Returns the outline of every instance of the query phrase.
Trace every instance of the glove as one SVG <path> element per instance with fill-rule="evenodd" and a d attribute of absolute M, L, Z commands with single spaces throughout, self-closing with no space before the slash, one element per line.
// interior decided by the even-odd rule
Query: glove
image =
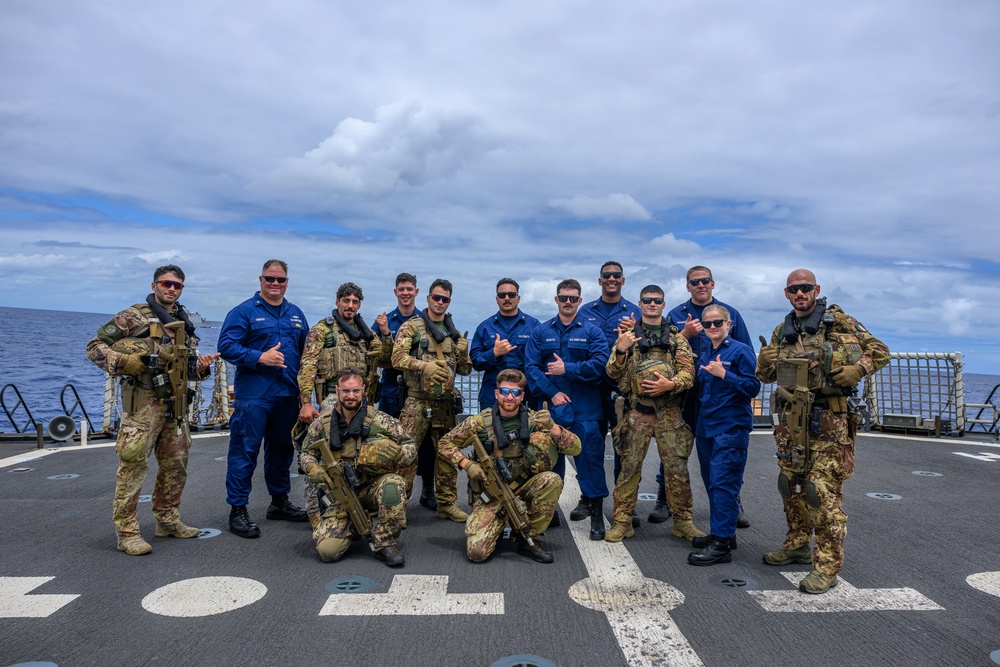
<path fill-rule="evenodd" d="M 117 365 L 117 374 L 123 374 L 137 376 L 150 370 L 143 360 L 144 358 L 148 359 L 147 355 L 135 354 L 122 354 L 119 359 Z"/>
<path fill-rule="evenodd" d="M 863 368 L 856 364 L 852 365 L 842 366 L 832 370 L 830 373 L 830 379 L 839 386 L 849 388 L 856 387 L 865 374 Z"/>
<path fill-rule="evenodd" d="M 470 480 L 485 481 L 485 474 L 481 466 L 478 463 L 472 462 L 465 468 L 465 470 Z"/>
<path fill-rule="evenodd" d="M 762 348 L 758 354 L 757 359 L 759 368 L 772 366 L 777 362 L 778 356 L 778 351 L 776 346 L 769 345 Z"/>
<path fill-rule="evenodd" d="M 322 467 L 317 465 L 312 467 L 307 473 L 310 481 L 316 485 L 323 484 L 328 486 L 332 486 L 332 482 L 326 472 Z"/>
<path fill-rule="evenodd" d="M 469 347 L 469 342 L 467 338 L 463 337 L 456 341 L 454 345 L 454 349 L 458 355 L 462 355 L 466 353 Z"/>
<path fill-rule="evenodd" d="M 380 462 L 383 464 L 396 461 L 399 457 L 401 447 L 393 441 L 387 438 L 379 438 L 364 444 L 359 450 L 357 461 L 359 467 L 365 467 L 377 471 L 381 470 Z"/>
<path fill-rule="evenodd" d="M 450 374 L 445 363 L 439 359 L 433 362 L 427 363 L 423 368 L 422 372 L 427 384 L 442 384 L 447 383 L 450 379 Z"/>

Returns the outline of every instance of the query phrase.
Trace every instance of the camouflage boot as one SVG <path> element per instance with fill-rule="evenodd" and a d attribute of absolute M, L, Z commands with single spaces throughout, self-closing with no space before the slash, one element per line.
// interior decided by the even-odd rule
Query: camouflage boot
<path fill-rule="evenodd" d="M 799 590 L 805 593 L 812 594 L 820 594 L 824 593 L 838 584 L 838 580 L 836 575 L 827 575 L 813 569 L 806 577 L 799 582 Z"/>
<path fill-rule="evenodd" d="M 788 551 L 783 548 L 764 554 L 763 561 L 767 564 L 777 566 L 787 565 L 792 563 L 807 564 L 811 564 L 812 560 L 810 544 L 807 544 L 797 549 Z"/>
<path fill-rule="evenodd" d="M 675 517 L 673 522 L 672 533 L 673 536 L 684 538 L 690 541 L 695 537 L 702 537 L 707 535 L 695 525 L 691 519 L 686 519 L 680 520 Z"/>
<path fill-rule="evenodd" d="M 635 531 L 631 524 L 622 524 L 615 522 L 606 533 L 604 537 L 604 541 L 616 543 L 624 540 L 622 539 L 630 538 L 635 535 Z"/>
<path fill-rule="evenodd" d="M 439 504 L 436 511 L 436 517 L 442 519 L 450 520 L 460 523 L 465 523 L 469 515 L 463 511 L 454 504 L 443 505 Z"/>
<path fill-rule="evenodd" d="M 130 555 L 144 555 L 152 552 L 152 546 L 144 540 L 139 534 L 118 537 L 117 549 Z"/>
<path fill-rule="evenodd" d="M 199 529 L 188 526 L 179 521 L 168 523 L 163 523 L 157 522 L 154 534 L 157 537 L 195 538 L 200 532 Z"/>

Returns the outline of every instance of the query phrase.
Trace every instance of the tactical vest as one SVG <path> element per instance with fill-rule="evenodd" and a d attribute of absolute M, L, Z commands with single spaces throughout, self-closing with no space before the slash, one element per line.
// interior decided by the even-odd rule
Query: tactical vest
<path fill-rule="evenodd" d="M 338 462 L 342 460 L 354 464 L 362 450 L 369 447 L 379 448 L 383 442 L 389 440 L 385 433 L 375 421 L 376 410 L 367 407 L 360 434 L 354 437 L 342 437 L 339 427 L 339 414 L 335 409 L 327 411 L 322 414 L 323 436 L 328 442 L 334 459 Z M 359 472 L 372 476 L 393 470 L 396 463 L 385 456 L 377 456 L 378 463 L 372 467 L 358 467 Z M 333 429 L 334 416 L 338 421 L 336 433 Z"/>
<path fill-rule="evenodd" d="M 800 327 L 793 310 L 786 319 L 779 341 L 779 349 L 777 367 L 777 385 L 792 389 L 796 384 L 796 366 L 790 363 L 782 363 L 783 359 L 804 358 L 809 360 L 808 388 L 819 394 L 829 396 L 842 396 L 851 392 L 833 382 L 829 376 L 831 370 L 842 366 L 855 364 L 864 356 L 861 344 L 856 334 L 849 332 L 842 333 L 834 331 L 836 313 L 843 315 L 842 309 L 835 304 L 821 310 L 817 308 L 804 325 Z M 797 332 L 797 337 L 793 342 L 792 338 Z"/>
<path fill-rule="evenodd" d="M 123 336 L 124 332 L 116 326 L 111 327 L 113 321 L 99 330 L 98 337 L 115 351 L 124 354 L 147 354 L 151 356 L 158 355 L 165 346 L 162 342 L 166 330 L 146 302 L 131 306 L 141 313 L 147 324 L 146 329 L 138 331 L 136 336 L 127 337 Z M 148 370 L 137 376 L 120 375 L 123 413 L 134 414 L 152 400 L 171 398 L 173 392 L 169 382 L 158 381 L 154 389 L 153 370 Z"/>
<path fill-rule="evenodd" d="M 558 451 L 548 434 L 538 429 L 534 420 L 532 411 L 524 410 L 527 420 L 527 438 L 522 437 L 523 424 L 515 431 L 497 435 L 493 422 L 493 409 L 487 409 L 479 413 L 485 427 L 476 435 L 491 454 L 500 456 L 506 461 L 518 486 L 534 475 L 552 469 L 557 459 Z M 492 443 L 492 447 L 486 443 Z"/>
<path fill-rule="evenodd" d="M 622 390 L 629 393 L 632 401 L 647 408 L 660 409 L 670 404 L 679 402 L 679 397 L 673 394 L 669 394 L 652 397 L 646 396 L 642 384 L 643 380 L 657 380 L 656 373 L 668 379 L 675 375 L 675 359 L 676 349 L 667 342 L 660 345 L 647 346 L 637 342 L 632 348 L 632 372 L 627 374 L 629 385 Z M 676 329 L 669 324 L 667 320 L 663 320 L 661 340 L 669 342 Z"/>
<path fill-rule="evenodd" d="M 317 380 L 324 384 L 335 379 L 339 370 L 350 365 L 364 370 L 368 375 L 371 365 L 377 363 L 374 359 L 367 356 L 369 349 L 369 343 L 363 336 L 353 339 L 345 332 L 341 328 L 333 317 L 328 317 L 321 321 L 327 328 L 322 349 L 319 354 L 317 361 Z M 334 387 L 328 386 L 326 391 L 331 394 Z"/>
<path fill-rule="evenodd" d="M 443 384 L 425 385 L 423 374 L 418 371 L 405 370 L 403 374 L 409 396 L 445 399 L 451 400 L 454 383 L 455 369 L 457 365 L 457 356 L 455 352 L 454 342 L 448 335 L 439 345 L 448 367 L 450 377 L 449 381 Z M 410 320 L 413 324 L 414 334 L 409 354 L 422 362 L 433 363 L 438 360 L 437 343 L 428 331 L 425 323 L 421 317 L 415 317 Z"/>

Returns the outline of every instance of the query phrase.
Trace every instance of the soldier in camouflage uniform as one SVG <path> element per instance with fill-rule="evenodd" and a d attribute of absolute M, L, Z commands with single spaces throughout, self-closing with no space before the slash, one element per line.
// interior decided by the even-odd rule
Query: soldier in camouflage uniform
<path fill-rule="evenodd" d="M 461 399 L 454 389 L 454 375 L 471 375 L 472 365 L 468 350 L 469 341 L 456 330 L 447 309 L 451 299 L 452 285 L 448 280 L 437 279 L 431 285 L 427 300 L 428 307 L 418 316 L 412 318 L 401 326 L 395 339 L 392 356 L 392 366 L 403 372 L 406 390 L 406 397 L 400 420 L 409 435 L 419 444 L 429 430 L 435 450 L 442 435 L 454 427 L 456 422 L 456 398 Z M 463 523 L 469 516 L 457 506 L 457 469 L 437 452 L 434 475 L 437 517 Z M 407 479 L 407 496 L 412 492 L 414 471 Z"/>
<path fill-rule="evenodd" d="M 825 298 L 818 298 L 821 289 L 812 271 L 797 269 L 787 277 L 785 293 L 793 308 L 783 323 L 775 328 L 769 344 L 759 352 L 756 377 L 763 382 L 776 382 L 786 388 L 795 386 L 795 368 L 789 359 L 809 359 L 809 387 L 820 422 L 819 432 L 809 434 L 811 452 L 800 452 L 792 442 L 786 418 L 784 401 L 779 401 L 778 412 L 781 418 L 774 431 L 778 451 L 779 481 L 788 528 L 783 545 L 779 550 L 765 554 L 763 558 L 766 564 L 812 563 L 812 572 L 798 584 L 801 592 L 821 594 L 837 584 L 837 576 L 843 565 L 843 546 L 848 518 L 842 507 L 842 485 L 854 472 L 855 437 L 860 417 L 848 400 L 863 377 L 871 375 L 889 362 L 890 356 L 887 346 L 869 333 L 863 325 L 834 305 L 827 307 Z M 815 534 L 815 547 L 810 551 L 810 542 Z"/>
<path fill-rule="evenodd" d="M 118 549 L 130 555 L 150 554 L 152 547 L 141 537 L 137 515 L 138 496 L 149 469 L 148 460 L 151 453 L 156 455 L 158 469 L 152 495 L 152 509 L 156 521 L 155 536 L 162 537 L 192 538 L 200 531 L 181 522 L 178 508 L 186 479 L 186 468 L 191 440 L 186 415 L 173 415 L 173 389 L 169 382 L 158 382 L 158 390 L 154 391 L 154 374 L 160 381 L 167 376 L 159 365 L 149 366 L 160 353 L 173 353 L 174 332 L 162 326 L 177 321 L 184 322 L 185 346 L 194 351 L 198 342 L 194 328 L 178 299 L 183 288 L 184 272 L 174 264 L 156 268 L 147 302 L 134 305 L 120 312 L 109 322 L 98 330 L 97 336 L 87 344 L 86 353 L 89 360 L 121 382 L 123 417 L 116 446 L 119 457 L 113 513 Z M 197 360 L 197 380 L 205 380 L 217 354 L 200 356 Z"/>
<path fill-rule="evenodd" d="M 613 433 L 614 446 L 621 457 L 622 468 L 615 485 L 613 525 L 604 537 L 607 542 L 619 542 L 635 534 L 632 522 L 642 466 L 651 438 L 655 437 L 660 457 L 664 467 L 666 496 L 673 513 L 672 535 L 690 540 L 705 534 L 692 523 L 692 500 L 688 464 L 694 441 L 693 434 L 681 414 L 682 393 L 692 386 L 695 372 L 693 355 L 686 339 L 663 316 L 663 290 L 655 285 L 647 285 L 640 293 L 642 317 L 640 322 L 624 321 L 619 329 L 618 337 L 606 366 L 607 375 L 618 382 L 619 390 L 626 396 L 631 409 Z"/>
<path fill-rule="evenodd" d="M 390 361 L 393 344 L 385 313 L 380 314 L 374 321 L 380 335 L 376 335 L 367 325 L 358 312 L 364 297 L 362 289 L 351 281 L 337 288 L 336 307 L 331 316 L 322 320 L 310 329 L 303 349 L 297 378 L 301 405 L 298 420 L 309 425 L 319 413 L 313 403 L 312 397 L 315 389 L 317 405 L 332 393 L 339 370 L 348 366 L 362 368 L 366 374 L 366 397 L 373 406 L 378 400 L 379 381 L 377 375 L 378 363 Z M 315 487 L 308 482 L 305 489 L 306 510 L 313 528 L 320 519 Z"/>
<path fill-rule="evenodd" d="M 486 475 L 477 460 L 468 458 L 459 450 L 470 445 L 470 439 L 479 438 L 487 451 L 493 451 L 506 462 L 513 476 L 510 486 L 516 495 L 524 501 L 533 544 L 515 532 L 519 552 L 541 563 L 551 563 L 554 557 L 537 536 L 546 530 L 554 514 L 562 488 L 562 479 L 551 470 L 559 454 L 578 455 L 581 449 L 580 439 L 554 423 L 547 410 L 533 411 L 522 405 L 527 384 L 524 374 L 514 369 L 504 369 L 496 378 L 495 405 L 464 421 L 441 439 L 439 445 L 441 455 L 455 466 L 466 470 L 469 477 L 470 495 L 476 492 L 471 514 L 466 523 L 467 555 L 472 562 L 483 562 L 492 554 L 508 520 L 503 513 L 502 500 L 483 498 L 482 483 Z"/>
<path fill-rule="evenodd" d="M 326 400 L 318 418 L 312 421 L 300 454 L 301 465 L 313 484 L 320 488 L 332 486 L 326 467 L 330 462 L 324 462 L 324 448 L 328 448 L 334 466 L 349 462 L 357 470 L 360 485 L 355 491 L 362 506 L 377 517 L 374 527 L 372 544 L 376 557 L 393 567 L 403 566 L 405 560 L 397 545 L 397 539 L 406 525 L 406 477 L 412 478 L 415 467 L 416 448 L 413 441 L 398 421 L 370 406 L 364 396 L 365 370 L 348 366 L 340 370 L 336 378 L 335 400 Z M 336 561 L 343 557 L 350 545 L 352 526 L 345 509 L 331 497 L 331 503 L 322 513 L 313 530 L 313 536 L 319 556 L 326 562 Z"/>

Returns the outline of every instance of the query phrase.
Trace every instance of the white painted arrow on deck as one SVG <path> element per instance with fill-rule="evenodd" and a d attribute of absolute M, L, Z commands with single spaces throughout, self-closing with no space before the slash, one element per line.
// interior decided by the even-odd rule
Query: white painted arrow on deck
<path fill-rule="evenodd" d="M 504 598 L 502 593 L 462 594 L 447 594 L 448 577 L 433 575 L 395 575 L 387 593 L 379 594 L 331 594 L 318 615 L 361 616 L 410 616 L 479 614 L 484 615 L 504 615 Z"/>
<path fill-rule="evenodd" d="M 0 577 L 0 617 L 7 618 L 44 618 L 49 616 L 77 598 L 79 594 L 45 594 L 27 595 L 33 590 L 54 579 L 56 577 Z"/>
<path fill-rule="evenodd" d="M 780 572 L 784 577 L 795 586 L 796 590 L 747 591 L 760 605 L 767 612 L 842 612 L 865 611 L 929 611 L 944 610 L 944 608 L 912 588 L 881 588 L 859 589 L 840 578 L 837 586 L 820 595 L 810 595 L 798 591 L 798 581 L 805 577 L 809 572 Z"/>
<path fill-rule="evenodd" d="M 570 598 L 581 605 L 604 613 L 630 667 L 681 666 L 694 667 L 704 665 L 669 614 L 670 610 L 684 602 L 684 594 L 665 582 L 645 577 L 624 544 L 589 540 L 589 521 L 570 522 L 570 530 L 590 577 L 574 584 L 569 591 Z M 564 516 L 568 517 L 580 492 L 575 471 L 567 464 L 563 490 L 560 501 Z"/>

